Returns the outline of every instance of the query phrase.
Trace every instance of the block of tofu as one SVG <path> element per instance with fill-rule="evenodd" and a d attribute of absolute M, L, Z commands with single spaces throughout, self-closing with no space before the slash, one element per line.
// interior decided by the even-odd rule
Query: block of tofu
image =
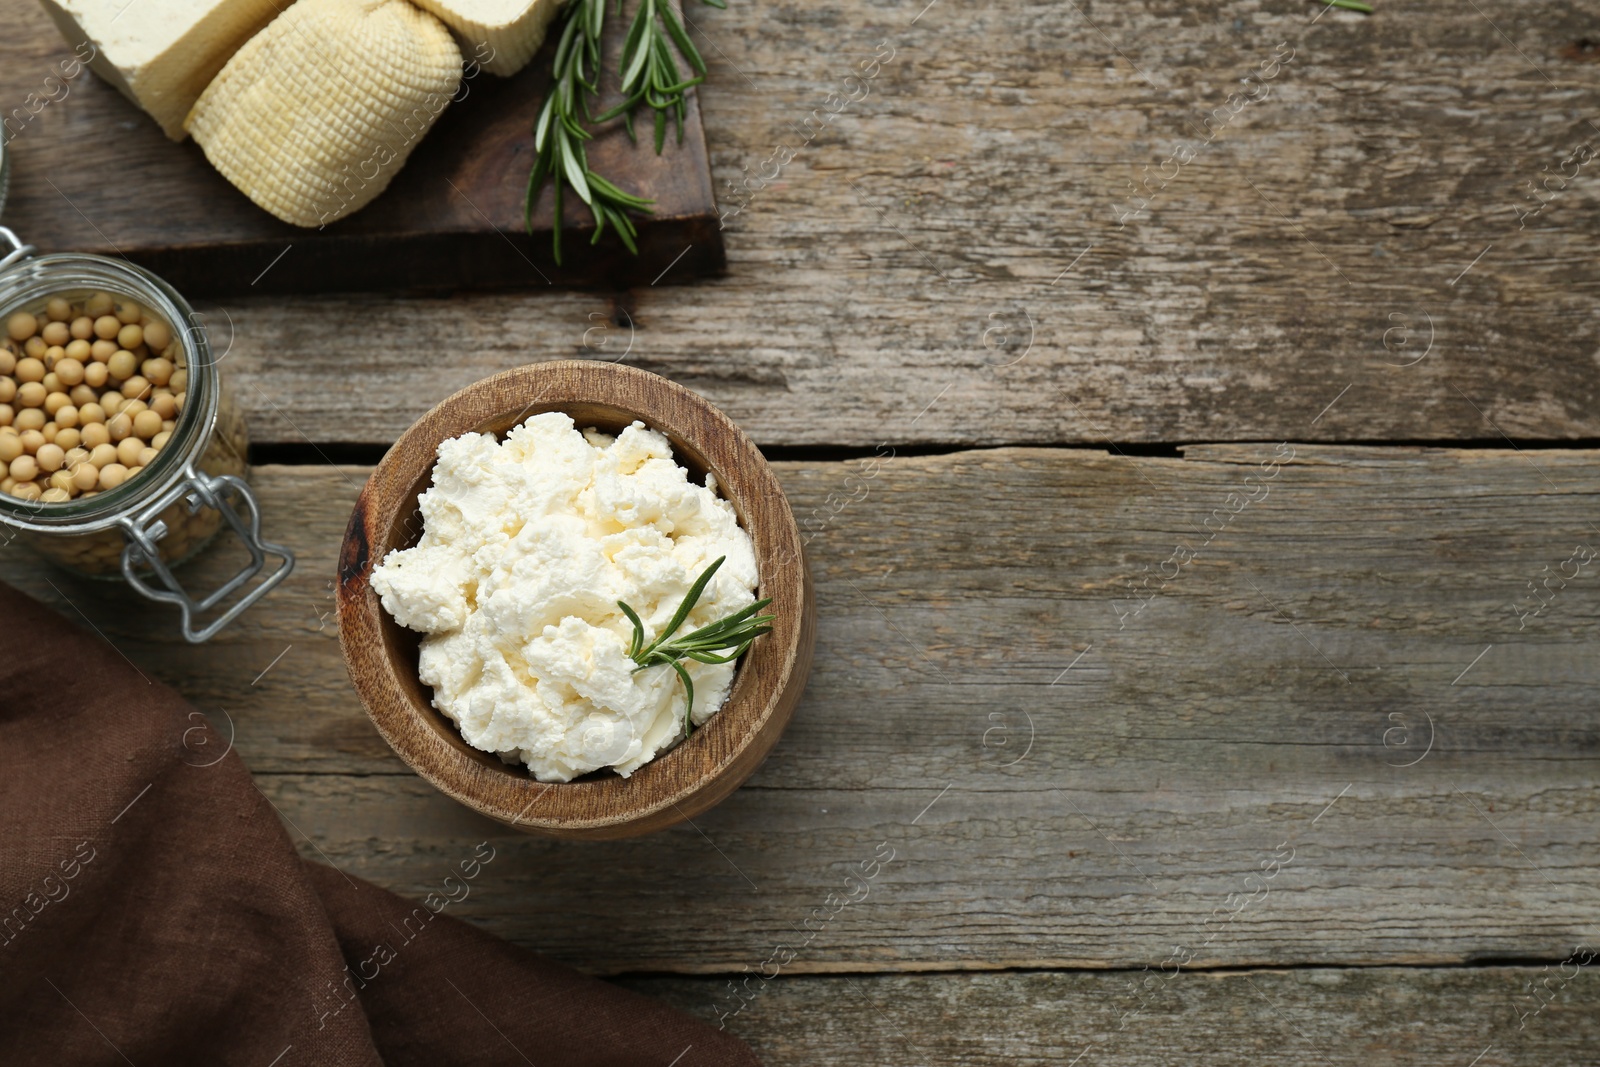
<path fill-rule="evenodd" d="M 70 45 L 88 41 L 96 51 L 90 67 L 154 118 L 169 138 L 183 140 L 185 118 L 204 89 L 246 41 L 271 21 L 290 0 L 40 0 Z"/>
<path fill-rule="evenodd" d="M 463 75 L 461 55 L 449 30 L 436 18 L 405 0 L 297 0 L 245 45 L 206 89 L 190 113 L 187 128 L 215 168 L 263 209 L 296 226 L 321 227 L 360 209 L 381 193 L 456 94 Z"/>
<path fill-rule="evenodd" d="M 461 43 L 464 60 L 476 63 L 490 73 L 502 76 L 514 74 L 528 64 L 543 43 L 547 28 L 561 7 L 563 0 L 415 0 L 420 6 L 431 12 L 452 29 Z"/>

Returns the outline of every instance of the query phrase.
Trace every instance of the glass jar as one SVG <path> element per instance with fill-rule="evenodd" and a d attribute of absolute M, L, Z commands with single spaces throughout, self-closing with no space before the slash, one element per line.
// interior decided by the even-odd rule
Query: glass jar
<path fill-rule="evenodd" d="M 203 326 L 182 296 L 156 276 L 124 261 L 83 253 L 37 255 L 7 228 L 0 226 L 0 325 L 19 312 L 41 313 L 47 301 L 60 296 L 74 303 L 98 292 L 133 302 L 169 327 L 174 349 L 172 362 L 188 379 L 167 440 L 145 466 L 114 487 L 57 503 L 0 493 L 0 544 L 18 540 L 62 567 L 93 577 L 121 578 L 144 596 L 180 607 L 184 638 L 197 643 L 208 639 L 291 573 L 295 559 L 290 549 L 261 540 L 259 505 L 246 482 L 248 445 L 244 420 L 222 381 Z M 220 587 L 196 600 L 171 572 L 202 549 L 226 523 L 250 551 L 251 561 Z M 196 620 L 225 602 L 266 568 L 269 554 L 282 560 L 273 572 L 202 627 Z"/>

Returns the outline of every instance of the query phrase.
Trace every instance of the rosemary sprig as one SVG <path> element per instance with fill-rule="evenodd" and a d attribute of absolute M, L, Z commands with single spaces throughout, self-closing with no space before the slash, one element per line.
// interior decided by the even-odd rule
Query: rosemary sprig
<path fill-rule="evenodd" d="M 758 637 L 770 632 L 776 616 L 757 614 L 771 602 L 771 598 L 763 598 L 741 610 L 677 638 L 671 637 L 688 617 L 710 580 L 725 560 L 725 556 L 717 559 L 697 578 L 667 625 L 652 643 L 645 645 L 643 624 L 637 613 L 626 603 L 619 600 L 618 605 L 634 627 L 628 655 L 638 664 L 633 673 L 660 665 L 670 666 L 677 673 L 686 693 L 685 736 L 692 734 L 693 683 L 681 660 L 686 658 L 709 664 L 727 663 L 738 659 Z"/>
<path fill-rule="evenodd" d="M 531 232 L 533 209 L 546 181 L 554 183 L 553 251 L 556 263 L 562 263 L 563 188 L 568 187 L 589 207 L 597 222 L 591 245 L 598 242 L 610 224 L 629 251 L 637 255 L 636 228 L 628 212 L 651 213 L 653 201 L 625 192 L 590 168 L 584 144 L 595 136 L 588 128 L 622 116 L 633 140 L 633 113 L 642 103 L 654 110 L 656 152 L 663 150 L 668 115 L 675 119 L 681 144 L 686 107 L 684 92 L 704 79 L 706 65 L 667 0 L 642 0 L 626 39 L 621 57 L 623 102 L 598 117 L 591 113 L 589 97 L 598 97 L 607 0 L 568 0 L 558 16 L 558 45 L 553 64 L 551 87 L 535 125 L 536 161 L 530 173 L 525 196 L 525 225 Z M 689 79 L 681 78 L 673 54 L 675 48 L 696 74 Z M 725 0 L 701 0 L 714 7 L 725 8 Z M 621 0 L 616 0 L 615 13 L 621 13 Z"/>
<path fill-rule="evenodd" d="M 682 144 L 686 89 L 704 82 L 706 66 L 668 0 L 642 0 L 623 47 L 621 89 L 625 96 L 624 101 L 595 120 L 600 123 L 623 115 L 631 141 L 636 140 L 631 113 L 643 102 L 654 110 L 655 148 L 658 155 L 662 152 L 668 116 L 676 122 L 678 143 Z M 673 44 L 695 73 L 687 79 L 681 78 L 673 56 Z M 725 9 L 725 0 L 702 0 L 711 6 Z"/>
<path fill-rule="evenodd" d="M 626 212 L 630 209 L 648 212 L 652 201 L 626 193 L 589 168 L 584 144 L 594 137 L 583 122 L 593 121 L 586 96 L 597 95 L 601 63 L 600 41 L 605 17 L 605 0 L 569 0 L 560 17 L 564 20 L 553 65 L 551 87 L 535 125 L 536 160 L 529 177 L 525 198 L 525 224 L 531 231 L 533 208 L 546 180 L 554 180 L 553 252 L 556 263 L 562 263 L 563 188 L 568 185 L 591 210 L 597 223 L 592 243 L 598 242 L 609 222 L 616 230 L 624 245 L 637 255 L 634 224 Z"/>

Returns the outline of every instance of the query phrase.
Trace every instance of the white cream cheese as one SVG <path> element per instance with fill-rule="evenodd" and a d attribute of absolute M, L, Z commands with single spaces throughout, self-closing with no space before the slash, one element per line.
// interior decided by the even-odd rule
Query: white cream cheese
<path fill-rule="evenodd" d="M 419 497 L 425 528 L 417 547 L 390 553 L 373 572 L 371 584 L 396 622 L 422 633 L 420 680 L 434 688 L 433 705 L 456 722 L 468 744 L 526 766 L 538 780 L 562 782 L 609 765 L 626 777 L 683 736 L 684 694 L 676 673 L 664 665 L 636 672 L 627 651 L 633 630 L 616 601 L 628 602 L 644 622 L 646 642 L 656 639 L 700 573 L 719 557 L 727 557 L 678 634 L 685 633 L 752 604 L 758 579 L 752 542 L 710 477 L 699 487 L 674 460 L 666 437 L 636 421 L 615 438 L 590 430 L 579 433 L 569 415 L 555 412 L 535 415 L 497 441 L 493 436 L 471 433 L 440 444 L 431 487 Z M 702 723 L 724 703 L 736 664 L 685 662 L 695 689 L 693 720 Z"/>

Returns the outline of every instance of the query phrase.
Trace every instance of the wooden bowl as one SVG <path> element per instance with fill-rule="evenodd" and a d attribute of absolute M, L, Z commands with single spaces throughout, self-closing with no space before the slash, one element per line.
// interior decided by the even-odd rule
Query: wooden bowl
<path fill-rule="evenodd" d="M 350 676 L 380 734 L 412 768 L 446 794 L 475 810 L 520 830 L 567 838 L 615 838 L 647 833 L 688 819 L 726 798 L 756 770 L 786 727 L 806 683 L 815 637 L 814 597 L 800 536 L 786 498 L 763 456 L 739 428 L 705 399 L 669 380 L 635 369 L 601 362 L 561 361 L 526 366 L 495 375 L 449 397 L 408 429 L 373 471 L 355 506 L 341 549 L 337 597 L 341 644 Z M 686 740 L 625 778 L 608 770 L 568 783 L 539 783 L 526 770 L 466 744 L 455 725 L 431 705 L 431 691 L 417 676 L 421 635 L 397 625 L 370 586 L 371 571 L 389 551 L 414 546 L 423 530 L 417 496 L 429 486 L 439 443 L 471 431 L 502 434 L 536 413 L 565 411 L 578 425 L 615 433 L 636 419 L 669 437 L 677 461 L 698 476 L 710 471 L 754 543 L 762 596 L 772 596 L 773 632 L 758 639 L 740 661 L 725 705 Z"/>

